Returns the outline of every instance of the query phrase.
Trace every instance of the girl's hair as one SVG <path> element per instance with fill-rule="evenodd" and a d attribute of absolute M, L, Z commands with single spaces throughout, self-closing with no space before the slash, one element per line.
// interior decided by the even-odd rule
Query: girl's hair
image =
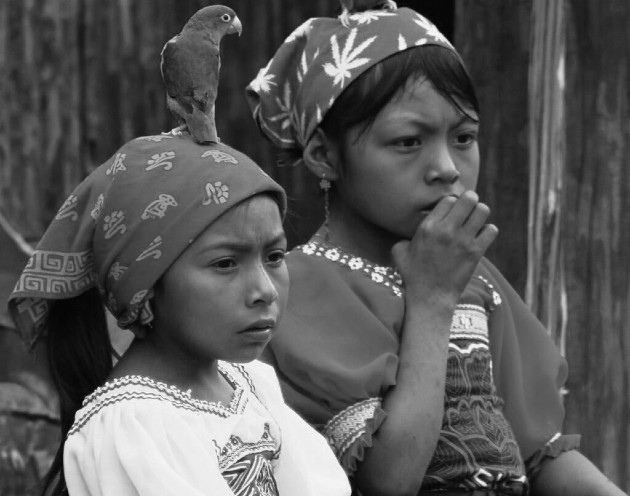
<path fill-rule="evenodd" d="M 42 494 L 53 496 L 67 495 L 63 471 L 63 455 L 65 440 L 74 420 L 75 413 L 81 407 L 83 399 L 104 383 L 112 369 L 112 348 L 109 336 L 103 303 L 97 290 L 93 288 L 78 296 L 66 300 L 50 301 L 51 306 L 48 318 L 48 337 L 46 342 L 50 373 L 59 396 L 61 421 L 61 442 L 50 469 L 43 482 Z"/>
<path fill-rule="evenodd" d="M 360 135 L 368 130 L 381 110 L 397 95 L 404 89 L 410 80 L 425 79 L 430 82 L 438 93 L 463 113 L 467 115 L 460 102 L 470 106 L 478 115 L 479 107 L 477 97 L 470 76 L 458 55 L 450 49 L 435 45 L 426 45 L 399 52 L 377 63 L 360 75 L 337 99 L 322 121 L 321 126 L 326 135 L 339 144 L 350 130 L 356 126 L 360 126 Z"/>

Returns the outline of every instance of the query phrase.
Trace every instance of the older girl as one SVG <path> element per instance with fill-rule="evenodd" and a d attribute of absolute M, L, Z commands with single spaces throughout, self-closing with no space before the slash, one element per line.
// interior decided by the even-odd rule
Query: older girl
<path fill-rule="evenodd" d="M 562 494 L 622 494 L 577 450 L 579 437 L 562 434 L 563 408 L 560 390 L 567 376 L 566 364 L 541 325 L 493 265 L 482 256 L 498 232 L 487 220 L 489 211 L 474 192 L 480 165 L 478 147 L 479 109 L 474 90 L 460 57 L 449 42 L 427 19 L 406 8 L 396 9 L 391 2 L 362 2 L 385 5 L 382 9 L 345 13 L 338 18 L 312 18 L 292 33 L 246 91 L 259 129 L 284 153 L 284 160 L 298 160 L 321 180 L 327 211 L 326 222 L 308 243 L 294 249 L 287 259 L 292 282 L 286 317 L 270 347 L 269 359 L 277 368 L 288 403 L 325 434 L 357 488 L 363 495 L 470 494 Z"/>

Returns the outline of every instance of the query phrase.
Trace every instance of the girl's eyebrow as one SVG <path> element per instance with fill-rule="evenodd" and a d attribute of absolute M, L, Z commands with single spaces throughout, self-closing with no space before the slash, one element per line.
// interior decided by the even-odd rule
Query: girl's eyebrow
<path fill-rule="evenodd" d="M 478 118 L 474 119 L 472 116 L 467 113 L 462 113 L 460 117 L 453 126 L 453 127 L 457 127 L 463 125 L 461 124 L 471 123 L 476 125 L 480 123 L 479 122 Z"/>
<path fill-rule="evenodd" d="M 211 241 L 200 249 L 200 253 L 215 249 L 225 249 L 236 252 L 243 253 L 250 251 L 252 244 L 249 242 L 234 238 L 220 238 L 215 241 Z M 264 248 L 278 244 L 285 243 L 287 238 L 284 231 L 280 231 L 264 242 Z"/>
<path fill-rule="evenodd" d="M 269 240 L 265 243 L 265 246 L 272 246 L 277 244 L 284 243 L 287 241 L 286 235 L 284 231 L 280 231 Z"/>
<path fill-rule="evenodd" d="M 461 112 L 458 112 L 458 118 L 452 122 L 452 123 L 449 127 L 453 128 L 458 127 L 464 124 L 469 123 L 478 124 L 478 120 L 473 119 L 469 114 Z"/>
<path fill-rule="evenodd" d="M 419 128 L 430 131 L 438 128 L 442 126 L 440 126 L 417 117 L 415 116 L 409 118 L 405 118 L 404 122 L 418 127 Z M 473 119 L 471 116 L 462 113 L 456 121 L 449 125 L 449 128 L 456 128 L 464 124 L 473 124 L 477 125 L 479 124 L 478 120 Z"/>

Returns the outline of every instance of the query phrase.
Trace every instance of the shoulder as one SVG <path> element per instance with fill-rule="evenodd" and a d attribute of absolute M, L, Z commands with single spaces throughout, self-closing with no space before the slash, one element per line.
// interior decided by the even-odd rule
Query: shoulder
<path fill-rule="evenodd" d="M 139 376 L 124 376 L 105 383 L 84 399 L 81 409 L 76 412 L 74 423 L 67 435 L 71 436 L 81 431 L 97 419 L 113 415 L 119 415 L 120 411 L 126 411 L 126 407 L 132 403 L 138 405 L 156 402 L 170 404 L 168 390 L 162 391 L 152 380 Z"/>
<path fill-rule="evenodd" d="M 294 247 L 287 255 L 286 259 L 290 274 L 309 273 L 315 277 L 323 271 L 330 271 L 336 269 L 325 256 L 325 253 L 321 246 L 313 242 L 310 242 L 305 244 Z"/>
<path fill-rule="evenodd" d="M 291 288 L 289 306 L 295 301 L 301 301 L 302 303 L 315 302 L 319 305 L 322 300 L 334 303 L 345 298 L 343 296 L 360 295 L 361 300 L 367 301 L 393 298 L 398 300 L 402 295 L 402 279 L 394 268 L 380 265 L 331 245 L 313 239 L 306 244 L 295 247 L 289 254 L 287 262 L 291 278 Z"/>
<path fill-rule="evenodd" d="M 74 422 L 68 434 L 64 451 L 66 457 L 92 456 L 92 450 L 98 447 L 99 453 L 109 453 L 116 458 L 122 446 L 127 451 L 141 451 L 170 444 L 186 443 L 198 437 L 201 432 L 205 433 L 207 439 L 221 439 L 226 436 L 224 432 L 226 423 L 234 413 L 226 406 L 192 398 L 189 392 L 140 376 L 125 376 L 106 383 L 86 398 L 81 409 L 76 413 Z"/>
<path fill-rule="evenodd" d="M 205 494 L 204 488 L 218 488 L 216 494 L 231 494 L 219 472 L 218 447 L 223 445 L 230 434 L 230 418 L 221 411 L 219 406 L 196 400 L 176 388 L 137 376 L 125 376 L 107 383 L 85 399 L 82 409 L 78 411 L 64 447 L 64 471 L 70 494 L 106 494 L 135 495 L 170 494 Z"/>
<path fill-rule="evenodd" d="M 202 401 L 191 398 L 190 393 L 164 383 L 158 382 L 146 377 L 138 376 L 124 376 L 119 378 L 109 381 L 85 398 L 81 409 L 77 411 L 73 425 L 68 434 L 69 438 L 74 435 L 97 429 L 116 429 L 118 424 L 122 423 L 150 425 L 154 423 L 148 419 L 194 416 L 200 412 L 215 415 L 219 418 L 226 416 L 220 405 Z"/>

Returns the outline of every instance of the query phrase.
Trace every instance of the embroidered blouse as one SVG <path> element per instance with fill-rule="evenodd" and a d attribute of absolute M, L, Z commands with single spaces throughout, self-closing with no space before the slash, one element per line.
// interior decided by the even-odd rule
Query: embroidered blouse
<path fill-rule="evenodd" d="M 538 461 L 551 453 L 577 447 L 578 438 L 559 435 L 564 413 L 559 390 L 566 378 L 566 364 L 541 325 L 495 268 L 484 258 L 464 292 L 453 316 L 448 354 L 444 414 L 440 437 L 423 483 L 423 489 L 467 488 L 488 488 L 500 483 L 526 483 L 526 462 Z M 348 474 L 352 474 L 386 415 L 380 404 L 388 389 L 396 384 L 399 339 L 404 313 L 402 280 L 393 268 L 378 266 L 314 238 L 309 243 L 295 248 L 287 258 L 292 282 L 287 312 L 266 353 L 266 359 L 276 367 L 287 402 L 325 435 Z M 554 449 L 546 444 L 553 439 Z"/>
<path fill-rule="evenodd" d="M 189 392 L 139 376 L 126 376 L 107 383 L 85 399 L 82 409 L 78 411 L 66 442 L 64 454 L 64 472 L 70 495 L 208 495 L 245 495 L 260 496 L 329 494 L 334 495 L 350 495 L 347 479 L 325 440 L 284 404 L 276 377 L 271 368 L 259 362 L 242 365 L 219 362 L 219 370 L 235 390 L 229 405 L 198 400 L 191 397 Z"/>

